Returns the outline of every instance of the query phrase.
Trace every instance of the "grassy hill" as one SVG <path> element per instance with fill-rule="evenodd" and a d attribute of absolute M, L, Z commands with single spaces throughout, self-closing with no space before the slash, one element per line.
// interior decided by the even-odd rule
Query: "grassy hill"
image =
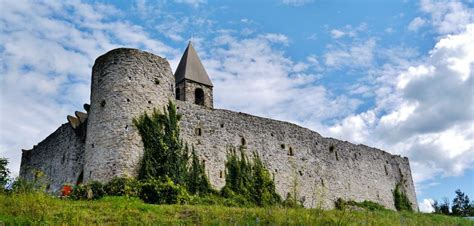
<path fill-rule="evenodd" d="M 261 208 L 240 208 L 211 205 L 207 206 L 191 205 L 155 205 L 143 203 L 140 199 L 123 197 L 105 197 L 99 200 L 91 201 L 81 201 L 63 200 L 40 193 L 22 194 L 0 195 L 0 225 L 23 224 L 64 224 L 79 225 L 102 224 L 147 224 L 224 225 L 250 225 L 261 224 L 284 225 L 474 225 L 474 221 L 465 219 L 440 215 L 405 212 L 398 212 L 386 210 L 374 211 L 351 211 L 331 210 L 327 211 L 311 209 Z"/>

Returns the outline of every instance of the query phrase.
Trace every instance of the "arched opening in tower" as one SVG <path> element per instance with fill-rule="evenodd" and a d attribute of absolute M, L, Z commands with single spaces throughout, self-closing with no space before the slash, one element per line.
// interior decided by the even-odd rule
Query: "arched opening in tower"
<path fill-rule="evenodd" d="M 204 93 L 202 89 L 200 88 L 196 88 L 195 91 L 195 104 L 200 105 L 204 105 Z"/>

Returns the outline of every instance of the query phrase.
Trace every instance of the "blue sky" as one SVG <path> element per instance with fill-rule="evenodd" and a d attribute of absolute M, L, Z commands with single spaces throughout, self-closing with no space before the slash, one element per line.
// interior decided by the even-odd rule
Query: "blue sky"
<path fill-rule="evenodd" d="M 66 121 L 66 115 L 71 114 L 89 100 L 90 74 L 94 59 L 109 50 L 122 46 L 142 49 L 166 57 L 174 70 L 188 41 L 192 40 L 214 84 L 215 106 L 291 122 L 313 129 L 323 135 L 381 148 L 391 153 L 409 157 L 421 209 L 428 211 L 427 203 L 432 199 L 453 198 L 455 189 L 460 188 L 474 199 L 474 85 L 474 1 L 374 1 L 287 0 L 275 1 L 207 1 L 203 0 L 135 1 L 12 1 L 0 0 L 0 51 L 1 55 L 0 80 L 1 93 L 0 114 L 0 155 L 8 157 L 12 171 L 18 173 L 22 149 L 29 149 Z"/>

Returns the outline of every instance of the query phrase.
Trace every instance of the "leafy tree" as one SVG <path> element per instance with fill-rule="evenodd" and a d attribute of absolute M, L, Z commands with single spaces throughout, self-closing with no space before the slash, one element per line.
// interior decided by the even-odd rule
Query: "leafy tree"
<path fill-rule="evenodd" d="M 248 188 L 251 183 L 251 167 L 248 162 L 248 158 L 244 153 L 242 148 L 240 151 L 240 160 L 237 154 L 235 148 L 231 148 L 227 156 L 227 161 L 225 165 L 226 167 L 226 175 L 225 179 L 226 183 L 223 189 L 224 196 L 228 196 L 227 192 L 230 191 L 244 196 L 245 197 L 249 197 L 250 192 Z"/>
<path fill-rule="evenodd" d="M 281 197 L 276 193 L 273 179 L 256 152 L 253 155 L 252 161 L 249 160 L 242 146 L 240 149 L 240 159 L 236 152 L 235 148 L 231 148 L 228 154 L 226 165 L 226 184 L 221 192 L 224 197 L 231 198 L 236 195 L 244 199 L 243 203 L 249 202 L 259 206 L 267 206 L 281 203 Z"/>
<path fill-rule="evenodd" d="M 471 201 L 470 205 L 467 212 L 467 216 L 474 216 L 474 201 Z"/>
<path fill-rule="evenodd" d="M 141 136 L 144 144 L 144 154 L 142 163 L 140 168 L 139 175 L 139 180 L 162 178 L 167 177 L 177 184 L 185 184 L 187 176 L 187 164 L 189 159 L 187 150 L 183 148 L 183 143 L 179 136 L 179 127 L 178 122 L 181 116 L 177 114 L 175 105 L 170 100 L 167 107 L 162 113 L 155 109 L 151 116 L 146 113 L 133 121 Z"/>
<path fill-rule="evenodd" d="M 151 115 L 145 113 L 133 121 L 141 136 L 144 144 L 144 154 L 140 169 L 138 178 L 142 181 L 148 180 L 159 180 L 166 184 L 169 179 L 175 184 L 185 188 L 192 194 L 202 194 L 209 193 L 213 191 L 206 174 L 204 163 L 200 162 L 193 147 L 190 160 L 189 155 L 188 146 L 184 145 L 180 137 L 180 132 L 179 121 L 181 117 L 176 111 L 176 107 L 170 100 L 167 107 L 162 113 L 155 109 Z"/>
<path fill-rule="evenodd" d="M 208 193 L 212 191 L 212 188 L 208 179 L 205 173 L 205 167 L 204 162 L 200 162 L 195 152 L 194 147 L 192 147 L 191 164 L 191 165 L 188 171 L 189 171 L 189 177 L 188 175 L 187 185 L 188 189 L 191 194 L 204 194 Z M 185 148 L 186 150 L 187 148 L 187 144 Z"/>
<path fill-rule="evenodd" d="M 393 192 L 394 201 L 396 209 L 399 211 L 405 210 L 412 211 L 411 203 L 405 193 L 400 189 L 401 185 L 400 183 L 397 183 L 394 191 Z"/>
<path fill-rule="evenodd" d="M 456 216 L 467 216 L 471 206 L 470 205 L 469 197 L 462 192 L 461 191 L 460 189 L 455 190 L 456 196 L 453 200 L 452 209 L 452 214 Z"/>
<path fill-rule="evenodd" d="M 440 203 L 436 200 L 431 204 L 434 210 L 434 213 L 439 214 L 443 213 L 441 211 Z"/>
<path fill-rule="evenodd" d="M 10 171 L 9 170 L 7 167 L 8 161 L 8 159 L 1 157 L 0 158 L 0 191 L 4 190 L 6 186 L 10 179 L 9 178 Z"/>
<path fill-rule="evenodd" d="M 258 154 L 258 153 L 254 152 L 252 171 L 253 175 L 253 187 L 252 191 L 253 197 L 257 205 L 262 206 L 270 205 L 274 205 L 280 202 L 281 200 L 280 196 L 276 193 L 274 181 L 268 170 L 265 167 Z"/>

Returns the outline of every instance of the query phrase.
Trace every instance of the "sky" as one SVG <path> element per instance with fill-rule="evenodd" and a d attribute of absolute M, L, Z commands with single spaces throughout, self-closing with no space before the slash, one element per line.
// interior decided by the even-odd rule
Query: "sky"
<path fill-rule="evenodd" d="M 67 115 L 82 109 L 82 105 L 89 102 L 91 69 L 95 59 L 109 50 L 120 47 L 138 48 L 168 58 L 174 72 L 188 41 L 192 41 L 214 85 L 214 108 L 228 109 L 295 123 L 318 132 L 324 136 L 372 146 L 409 158 L 421 211 L 431 211 L 429 203 L 446 197 L 452 200 L 458 187 L 474 200 L 474 1 L 441 1 L 375 0 L 351 1 L 334 0 L 216 1 L 196 0 L 138 1 L 44 1 L 0 0 L 0 156 L 9 158 L 9 167 L 14 175 L 18 175 L 22 149 L 30 149 L 64 123 Z"/>

